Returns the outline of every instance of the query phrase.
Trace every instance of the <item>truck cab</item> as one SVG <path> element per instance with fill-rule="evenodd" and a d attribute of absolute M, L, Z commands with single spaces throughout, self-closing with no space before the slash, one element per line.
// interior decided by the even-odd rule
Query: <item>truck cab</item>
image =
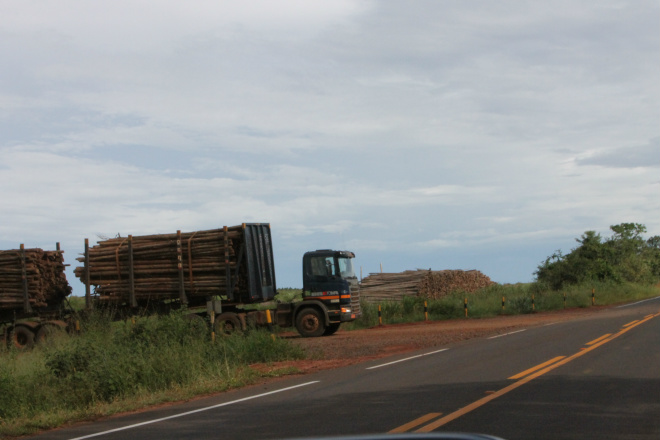
<path fill-rule="evenodd" d="M 294 313 L 296 327 L 302 336 L 314 336 L 329 335 L 335 333 L 342 322 L 354 321 L 359 314 L 359 285 L 352 261 L 355 256 L 352 252 L 346 251 L 324 250 L 317 250 L 304 253 L 303 260 L 303 300 L 298 304 Z"/>

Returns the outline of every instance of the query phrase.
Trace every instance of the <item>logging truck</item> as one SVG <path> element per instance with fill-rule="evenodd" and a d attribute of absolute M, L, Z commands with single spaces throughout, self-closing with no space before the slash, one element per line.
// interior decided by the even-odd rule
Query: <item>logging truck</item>
<path fill-rule="evenodd" d="M 348 251 L 318 250 L 305 253 L 302 260 L 303 280 L 302 299 L 291 303 L 282 303 L 276 300 L 277 295 L 270 225 L 253 223 L 218 229 L 183 233 L 119 237 L 100 241 L 91 248 L 86 238 L 84 255 L 76 260 L 83 264 L 75 268 L 74 273 L 85 285 L 85 305 L 87 309 L 104 309 L 118 318 L 155 313 L 168 313 L 174 310 L 182 310 L 186 318 L 211 325 L 214 331 L 221 334 L 244 330 L 251 326 L 277 325 L 281 327 L 295 327 L 303 337 L 327 336 L 336 332 L 342 322 L 352 322 L 360 313 L 358 280 L 352 264 L 354 254 Z M 32 344 L 42 328 L 65 325 L 63 320 L 44 320 L 43 310 L 37 305 L 33 306 L 25 301 L 14 303 L 13 311 L 2 316 L 5 340 L 18 347 Z M 25 287 L 23 298 L 31 295 Z M 0 279 L 4 275 L 0 265 Z M 60 296 L 60 304 L 66 299 Z"/>

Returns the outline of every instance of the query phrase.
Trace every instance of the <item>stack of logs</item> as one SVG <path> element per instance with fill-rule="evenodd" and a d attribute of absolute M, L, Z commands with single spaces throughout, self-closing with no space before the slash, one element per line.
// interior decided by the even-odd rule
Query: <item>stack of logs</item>
<path fill-rule="evenodd" d="M 224 261 L 229 261 L 229 266 L 233 272 L 237 264 L 237 255 L 241 241 L 242 227 L 236 226 L 227 228 L 193 232 L 129 237 L 119 237 L 102 241 L 88 250 L 89 280 L 100 300 L 113 301 L 128 301 L 132 291 L 136 301 L 155 299 L 178 299 L 185 291 L 185 297 L 202 297 L 218 295 L 227 295 L 227 266 Z M 77 267 L 73 273 L 84 283 L 87 277 L 85 267 Z M 234 292 L 238 291 L 241 286 L 234 286 Z M 77 261 L 84 262 L 86 258 L 80 257 Z"/>
<path fill-rule="evenodd" d="M 418 269 L 405 271 L 401 273 L 373 273 L 363 279 L 360 287 L 361 297 L 368 302 L 393 301 L 399 301 L 405 296 L 411 296 L 432 299 L 437 299 L 445 296 L 455 291 L 472 292 L 494 284 L 488 277 L 476 270 L 465 271 L 459 270 L 447 270 L 435 271 Z"/>
<path fill-rule="evenodd" d="M 29 249 L 8 250 L 0 251 L 0 309 L 13 309 L 23 307 L 25 303 L 25 295 L 26 289 L 30 306 L 39 307 L 56 306 L 71 293 L 71 288 L 66 279 L 63 251 L 45 251 L 39 248 Z"/>

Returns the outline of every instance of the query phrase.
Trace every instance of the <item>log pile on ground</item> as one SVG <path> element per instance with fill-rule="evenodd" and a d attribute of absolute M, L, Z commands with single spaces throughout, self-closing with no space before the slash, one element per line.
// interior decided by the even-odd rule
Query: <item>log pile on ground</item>
<path fill-rule="evenodd" d="M 71 293 L 71 288 L 66 279 L 63 251 L 46 251 L 38 248 L 30 249 L 6 250 L 0 251 L 0 309 L 10 309 L 19 308 L 24 305 L 24 297 L 23 268 L 25 272 L 26 282 L 29 301 L 31 306 L 40 307 L 55 306 Z"/>
<path fill-rule="evenodd" d="M 129 244 L 128 237 L 121 237 L 100 241 L 94 246 L 89 248 L 89 261 L 90 283 L 101 300 L 120 302 L 128 301 L 131 289 L 130 259 L 129 246 L 132 250 L 133 272 L 133 281 L 132 288 L 137 302 L 180 298 L 182 287 L 187 298 L 226 295 L 226 287 L 227 283 L 225 257 L 232 271 L 236 268 L 242 230 L 241 225 L 224 229 L 218 229 L 177 234 L 164 234 L 132 237 Z M 86 271 L 84 266 L 75 268 L 74 274 L 84 283 L 86 279 Z M 242 286 L 236 285 L 233 292 L 237 292 Z M 80 257 L 77 261 L 84 262 L 86 258 Z"/>
<path fill-rule="evenodd" d="M 418 287 L 424 278 L 428 275 L 429 271 L 425 270 L 410 270 L 400 273 L 372 273 L 362 280 L 360 287 L 361 298 L 368 302 L 391 301 L 399 301 L 405 296 L 417 296 L 419 291 Z"/>
<path fill-rule="evenodd" d="M 435 271 L 419 269 L 406 271 L 399 273 L 373 273 L 363 279 L 360 288 L 361 295 L 367 302 L 394 301 L 401 301 L 403 297 L 410 296 L 431 299 L 439 299 L 455 291 L 471 292 L 495 284 L 487 276 L 476 270 L 465 271 L 461 270 L 447 270 Z"/>

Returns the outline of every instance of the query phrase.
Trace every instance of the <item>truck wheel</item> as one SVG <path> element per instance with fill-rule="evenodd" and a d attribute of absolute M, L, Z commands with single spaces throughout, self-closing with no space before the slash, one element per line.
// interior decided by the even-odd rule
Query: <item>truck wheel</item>
<path fill-rule="evenodd" d="M 340 323 L 330 323 L 326 328 L 323 334 L 323 336 L 329 336 L 335 333 L 339 329 L 340 325 Z"/>
<path fill-rule="evenodd" d="M 18 349 L 27 349 L 33 347 L 34 343 L 35 336 L 33 332 L 27 327 L 21 325 L 13 328 L 10 335 L 10 344 L 14 347 Z"/>
<path fill-rule="evenodd" d="M 215 330 L 216 334 L 223 335 L 227 335 L 238 332 L 241 332 L 243 329 L 241 321 L 236 313 L 230 312 L 226 312 L 219 315 L 215 318 Z"/>
<path fill-rule="evenodd" d="M 321 313 L 315 309 L 311 308 L 305 308 L 297 314 L 296 323 L 296 327 L 301 336 L 306 337 L 318 337 L 324 334 L 326 327 L 325 327 Z"/>

